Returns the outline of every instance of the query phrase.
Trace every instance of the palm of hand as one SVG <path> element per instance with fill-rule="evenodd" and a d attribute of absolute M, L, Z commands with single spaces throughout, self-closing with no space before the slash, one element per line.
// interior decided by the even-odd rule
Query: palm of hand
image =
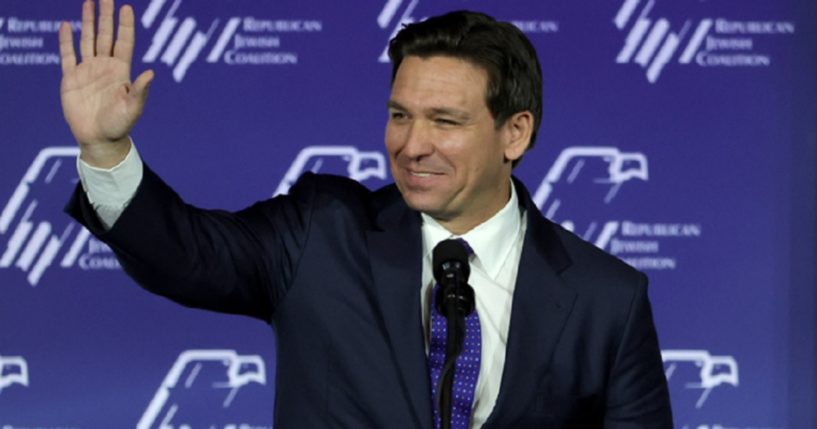
<path fill-rule="evenodd" d="M 135 123 L 141 111 L 130 96 L 131 86 L 129 75 L 129 65 L 116 57 L 91 57 L 63 75 L 61 86 L 61 96 L 64 115 L 78 141 L 88 143 L 103 141 L 115 141 L 126 137 Z"/>

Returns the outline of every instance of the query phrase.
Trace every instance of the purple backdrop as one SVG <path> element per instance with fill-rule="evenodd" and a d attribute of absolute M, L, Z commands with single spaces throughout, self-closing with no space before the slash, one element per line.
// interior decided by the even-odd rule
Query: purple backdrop
<path fill-rule="evenodd" d="M 650 275 L 653 302 L 678 428 L 817 428 L 816 313 L 817 207 L 817 5 L 810 1 L 616 0 L 601 3 L 568 1 L 387 0 L 351 7 L 343 1 L 137 0 L 136 72 L 152 67 L 157 73 L 145 114 L 132 134 L 144 159 L 194 205 L 236 209 L 283 191 L 304 170 L 347 174 L 374 188 L 389 181 L 382 143 L 391 68 L 382 58 L 388 39 L 401 24 L 460 7 L 484 11 L 522 27 L 539 50 L 544 72 L 544 117 L 537 145 L 516 170 L 547 215 Z M 60 212 L 76 179 L 76 147 L 60 112 L 56 30 L 60 19 L 74 20 L 78 36 L 79 1 L 5 0 L 0 6 L 0 402 L 0 428 L 204 427 L 271 427 L 275 361 L 275 339 L 270 327 L 249 319 L 186 309 L 145 293 L 123 274 L 109 250 Z"/>

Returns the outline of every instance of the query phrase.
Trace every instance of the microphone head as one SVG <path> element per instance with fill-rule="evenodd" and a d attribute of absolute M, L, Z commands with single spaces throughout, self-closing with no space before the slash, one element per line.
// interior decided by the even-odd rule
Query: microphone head
<path fill-rule="evenodd" d="M 468 252 L 460 240 L 448 239 L 437 244 L 433 250 L 432 259 L 433 272 L 435 280 L 439 283 L 443 284 L 443 279 L 446 275 L 450 275 L 457 272 L 462 276 L 461 281 L 466 282 L 470 274 L 470 266 L 468 262 Z"/>

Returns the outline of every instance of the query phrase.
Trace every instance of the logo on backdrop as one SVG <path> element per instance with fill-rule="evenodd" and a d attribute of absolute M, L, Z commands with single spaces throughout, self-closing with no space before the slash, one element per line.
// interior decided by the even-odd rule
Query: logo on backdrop
<path fill-rule="evenodd" d="M 79 149 L 75 147 L 50 147 L 41 150 L 27 170 L 0 214 L 0 269 L 16 270 L 24 275 L 26 280 L 32 287 L 38 285 L 46 271 L 55 264 L 64 269 L 75 267 L 85 270 L 118 269 L 119 265 L 109 248 L 90 236 L 89 232 L 65 214 L 62 207 L 78 181 L 75 164 Z"/>
<path fill-rule="evenodd" d="M 250 427 L 259 428 L 266 427 L 263 422 L 269 419 L 269 412 L 261 410 L 249 411 L 240 403 L 247 403 L 246 396 L 252 394 L 254 386 L 265 386 L 267 381 L 265 364 L 260 355 L 240 355 L 234 350 L 220 350 L 188 350 L 181 353 L 165 377 L 138 423 L 137 429 L 165 428 L 170 427 Z M 250 416 L 265 416 L 258 419 L 263 423 L 244 421 Z M 239 396 L 238 392 L 243 390 L 249 391 Z"/>
<path fill-rule="evenodd" d="M 649 180 L 648 156 L 641 152 L 624 152 L 615 147 L 597 146 L 577 146 L 564 149 L 550 168 L 534 193 L 533 200 L 545 216 L 579 235 L 584 239 L 617 256 L 629 264 L 641 270 L 660 270 L 677 269 L 678 261 L 667 248 L 672 248 L 675 240 L 701 237 L 701 225 L 693 223 L 639 221 L 628 219 L 616 211 L 618 197 L 624 193 L 634 196 Z"/>
<path fill-rule="evenodd" d="M 0 394 L 2 394 L 4 390 L 15 384 L 27 387 L 29 385 L 28 366 L 26 360 L 20 356 L 4 356 L 0 355 Z"/>
<path fill-rule="evenodd" d="M 362 151 L 352 146 L 308 146 L 300 151 L 276 189 L 273 196 L 287 193 L 291 187 L 303 173 L 308 172 L 342 175 L 371 186 L 379 184 L 387 179 L 386 157 L 379 151 Z"/>
<path fill-rule="evenodd" d="M 405 26 L 418 21 L 420 21 L 412 15 L 420 0 L 387 0 L 377 19 L 378 26 L 384 30 L 390 30 L 386 45 L 379 57 L 378 61 L 382 63 L 389 63 L 388 50 L 388 42 Z"/>
<path fill-rule="evenodd" d="M 389 63 L 388 50 L 388 42 L 406 25 L 426 19 L 427 17 L 420 19 L 415 18 L 413 14 L 420 1 L 421 0 L 387 0 L 377 18 L 377 23 L 380 28 L 390 32 L 386 44 L 378 59 L 379 63 Z M 508 20 L 525 33 L 529 35 L 539 33 L 557 33 L 559 30 L 559 23 L 553 20 L 533 19 L 527 17 L 524 19 L 512 19 Z"/>
<path fill-rule="evenodd" d="M 695 404 L 695 409 L 701 409 L 714 389 L 730 385 L 735 387 L 739 385 L 738 365 L 733 356 L 715 356 L 704 350 L 662 350 L 662 359 L 664 363 L 666 377 L 670 386 L 680 384 L 683 388 L 702 392 L 697 397 Z M 674 403 L 679 403 L 681 399 L 673 395 Z"/>
<path fill-rule="evenodd" d="M 284 39 L 295 33 L 321 33 L 323 26 L 322 21 L 318 20 L 256 18 L 251 16 L 234 16 L 227 18 L 217 18 L 201 26 L 193 16 L 181 17 L 177 12 L 183 0 L 151 0 L 141 19 L 142 26 L 153 31 L 153 37 L 149 48 L 142 58 L 145 63 L 161 62 L 171 68 L 174 80 L 181 82 L 192 65 L 203 55 L 207 63 L 224 63 L 228 65 L 289 65 L 298 64 L 299 52 L 285 48 Z"/>
<path fill-rule="evenodd" d="M 60 59 L 55 35 L 62 21 L 42 19 L 28 19 L 11 16 L 12 17 L 0 17 L 0 66 L 39 66 L 60 65 Z M 80 21 L 74 21 L 70 23 L 75 31 L 79 31 Z"/>
<path fill-rule="evenodd" d="M 655 83 L 667 65 L 674 62 L 683 65 L 696 65 L 702 67 L 769 67 L 772 63 L 772 55 L 757 46 L 757 41 L 774 36 L 795 34 L 795 25 L 793 21 L 740 20 L 706 17 L 698 19 L 689 18 L 673 23 L 665 17 L 654 18 L 650 13 L 658 0 L 624 0 L 613 21 L 617 29 L 627 34 L 624 44 L 615 61 L 620 64 L 636 63 L 644 69 L 648 82 Z"/>
<path fill-rule="evenodd" d="M 316 19 L 273 19 L 248 16 L 237 16 L 202 19 L 179 13 L 183 0 L 151 0 L 139 20 L 143 28 L 152 32 L 150 45 L 142 58 L 143 63 L 163 63 L 172 70 L 172 76 L 176 82 L 181 82 L 192 66 L 201 59 L 207 63 L 221 63 L 229 65 L 257 66 L 292 65 L 299 63 L 299 51 L 287 47 L 287 42 L 296 38 L 295 34 L 317 34 L 323 30 L 323 21 Z M 59 65 L 60 59 L 56 37 L 61 21 L 33 18 L 8 17 L 0 19 L 0 66 L 36 66 Z M 71 21 L 73 31 L 77 35 L 81 28 L 81 21 Z"/>

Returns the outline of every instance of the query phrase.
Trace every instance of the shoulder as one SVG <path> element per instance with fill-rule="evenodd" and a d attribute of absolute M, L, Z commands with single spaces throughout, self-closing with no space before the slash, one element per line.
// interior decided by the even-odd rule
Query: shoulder
<path fill-rule="evenodd" d="M 527 237 L 534 240 L 547 261 L 557 272 L 564 285 L 576 294 L 580 301 L 595 311 L 600 309 L 627 308 L 633 301 L 645 296 L 647 287 L 647 277 L 642 273 L 618 258 L 579 237 L 572 232 L 544 218 L 539 212 L 534 210 L 528 223 L 534 234 Z"/>
<path fill-rule="evenodd" d="M 564 274 L 568 279 L 581 280 L 583 284 L 594 285 L 601 285 L 605 288 L 633 288 L 647 283 L 645 275 L 617 257 L 610 254 L 581 238 L 559 225 L 551 223 L 555 233 L 562 244 L 572 264 Z"/>
<path fill-rule="evenodd" d="M 337 215 L 343 213 L 347 213 L 366 218 L 373 218 L 386 207 L 402 203 L 402 198 L 395 185 L 391 184 L 376 190 L 371 190 L 354 180 L 341 176 L 324 174 L 304 173 L 293 186 L 286 198 L 300 205 L 308 206 L 309 210 L 318 214 Z"/>
<path fill-rule="evenodd" d="M 357 181 L 341 176 L 326 174 L 318 174 L 307 172 L 302 175 L 295 183 L 289 191 L 289 195 L 318 197 L 325 198 L 349 196 L 353 196 L 359 198 L 363 198 L 371 192 L 368 189 Z"/>
<path fill-rule="evenodd" d="M 632 292 L 646 287 L 646 276 L 620 259 L 591 244 L 570 231 L 544 217 L 532 200 L 524 184 L 517 180 L 515 184 L 520 200 L 520 205 L 528 214 L 526 239 L 533 240 L 538 251 L 559 274 L 561 278 L 579 292 L 607 293 Z"/>

